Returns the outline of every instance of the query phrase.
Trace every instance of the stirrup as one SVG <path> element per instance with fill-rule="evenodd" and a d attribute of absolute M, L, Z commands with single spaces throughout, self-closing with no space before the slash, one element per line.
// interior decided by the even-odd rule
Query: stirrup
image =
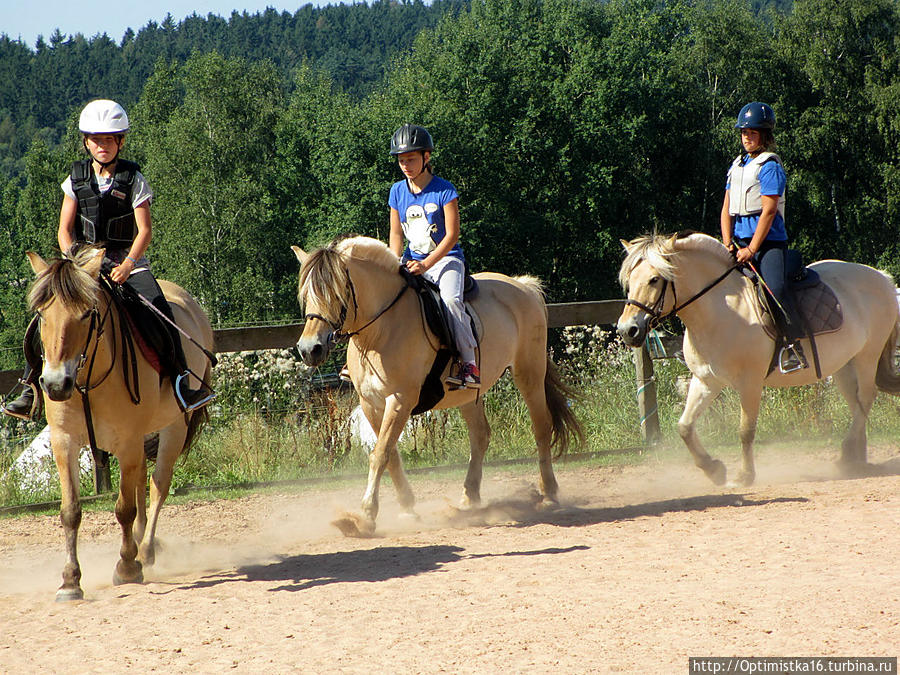
<path fill-rule="evenodd" d="M 347 365 L 345 364 L 341 369 L 339 373 L 339 380 L 346 382 L 352 382 L 349 370 Z"/>
<path fill-rule="evenodd" d="M 27 421 L 32 421 L 40 414 L 42 407 L 42 397 L 40 392 L 34 383 L 20 378 L 18 383 L 29 388 L 32 398 L 31 407 L 27 413 L 22 413 L 13 411 L 8 408 L 8 403 L 3 403 L 2 412 L 6 415 Z M 23 389 L 22 393 L 15 399 L 9 403 L 13 403 L 19 399 L 26 395 L 26 390 Z"/>
<path fill-rule="evenodd" d="M 464 388 L 465 384 L 463 366 L 459 361 L 454 361 L 451 365 L 449 375 L 445 378 L 445 382 L 448 386 L 448 389 L 452 391 L 457 389 Z"/>
<path fill-rule="evenodd" d="M 175 396 L 178 403 L 183 412 L 189 413 L 206 405 L 216 398 L 216 394 L 213 390 L 208 390 L 208 394 L 204 397 L 190 404 L 185 401 L 182 395 L 181 384 L 190 374 L 186 371 L 175 378 L 174 387 Z"/>
<path fill-rule="evenodd" d="M 778 361 L 779 371 L 783 374 L 789 374 L 808 367 L 806 360 L 801 347 L 795 342 L 785 346 L 780 350 Z M 793 356 L 793 363 L 791 358 Z"/>

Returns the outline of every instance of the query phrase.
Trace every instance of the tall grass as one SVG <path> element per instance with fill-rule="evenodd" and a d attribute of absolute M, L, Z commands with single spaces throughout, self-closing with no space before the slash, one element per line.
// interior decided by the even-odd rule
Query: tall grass
<path fill-rule="evenodd" d="M 354 436 L 349 419 L 357 400 L 348 388 L 323 389 L 317 386 L 318 373 L 300 364 L 287 352 L 251 352 L 222 356 L 215 373 L 219 397 L 211 409 L 212 419 L 187 457 L 177 463 L 173 486 L 223 486 L 365 471 L 368 449 Z M 565 329 L 555 337 L 554 357 L 564 378 L 580 395 L 570 402 L 586 433 L 586 451 L 596 451 L 635 447 L 641 443 L 632 352 L 611 334 L 595 328 L 575 327 Z M 758 442 L 818 439 L 837 448 L 850 420 L 848 409 L 835 387 L 827 381 L 803 388 L 765 390 L 757 433 Z M 405 465 L 414 467 L 466 462 L 469 451 L 466 429 L 457 411 L 435 411 L 413 418 L 398 446 Z M 493 432 L 488 460 L 530 457 L 536 451 L 527 409 L 508 373 L 485 396 L 486 412 Z M 0 507 L 59 498 L 59 486 L 51 460 L 48 467 L 54 478 L 39 485 L 10 470 L 14 460 L 43 425 L 6 419 L 0 422 Z M 675 428 L 684 403 L 677 382 L 690 374 L 677 358 L 654 361 L 660 422 L 664 445 L 682 450 Z M 709 447 L 738 447 L 739 400 L 735 393 L 727 390 L 716 400 L 698 424 L 701 437 Z M 880 394 L 869 419 L 870 439 L 895 438 L 900 427 L 898 399 Z M 82 480 L 82 494 L 91 494 L 90 475 Z M 117 484 L 115 461 L 112 480 Z"/>

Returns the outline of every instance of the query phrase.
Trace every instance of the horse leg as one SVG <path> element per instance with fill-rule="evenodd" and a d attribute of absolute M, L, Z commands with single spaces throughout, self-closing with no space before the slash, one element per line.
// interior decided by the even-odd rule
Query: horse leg
<path fill-rule="evenodd" d="M 858 470 L 859 466 L 867 462 L 867 453 L 866 423 L 876 394 L 874 382 L 874 368 L 868 373 L 861 373 L 857 362 L 859 357 L 856 357 L 835 373 L 833 377 L 835 383 L 849 406 L 852 417 L 850 426 L 842 444 L 842 451 L 839 465 L 852 473 Z"/>
<path fill-rule="evenodd" d="M 170 491 L 175 462 L 182 452 L 188 428 L 180 418 L 175 423 L 160 431 L 158 448 L 156 461 L 150 484 L 150 512 L 147 521 L 147 529 L 143 532 L 141 537 L 136 537 L 139 542 L 138 560 L 145 566 L 152 566 L 155 562 L 155 554 L 156 546 L 155 541 L 158 519 L 163 505 Z"/>
<path fill-rule="evenodd" d="M 762 385 L 760 382 L 759 386 L 753 385 L 742 388 L 740 392 L 741 409 L 740 428 L 739 432 L 742 448 L 742 469 L 737 478 L 737 483 L 746 486 L 752 485 L 755 480 L 755 470 L 753 450 L 762 392 Z"/>
<path fill-rule="evenodd" d="M 120 466 L 120 491 L 115 507 L 115 514 L 121 528 L 122 538 L 119 560 L 114 571 L 113 580 L 114 585 L 143 582 L 142 565 L 136 560 L 138 547 L 134 537 L 133 528 L 137 510 L 135 495 L 138 483 L 142 476 L 146 474 L 146 468 L 141 466 L 145 461 L 143 454 L 143 439 L 132 439 L 122 446 L 127 449 L 118 457 Z"/>
<path fill-rule="evenodd" d="M 391 464 L 391 474 L 402 506 L 407 512 L 411 512 L 414 502 L 413 494 L 403 471 L 396 445 L 400 435 L 409 417 L 409 410 L 391 395 L 385 402 L 385 410 L 375 446 L 369 455 L 369 469 L 366 489 L 362 500 L 363 522 L 359 524 L 359 533 L 365 536 L 373 534 L 379 507 L 378 489 L 384 470 Z M 355 534 L 345 530 L 340 524 L 335 523 L 346 534 Z"/>
<path fill-rule="evenodd" d="M 56 434 L 51 427 L 51 443 L 60 480 L 61 494 L 60 520 L 65 533 L 66 559 L 62 574 L 63 582 L 56 594 L 56 601 L 60 602 L 83 599 L 84 595 L 80 585 L 81 572 L 77 557 L 77 538 L 82 516 L 82 510 L 79 497 L 80 479 L 80 468 L 78 458 L 80 451 L 80 444 L 63 434 Z"/>
<path fill-rule="evenodd" d="M 551 440 L 552 434 L 552 421 L 544 389 L 544 382 L 546 374 L 546 358 L 542 351 L 539 357 L 517 359 L 513 366 L 513 377 L 517 387 L 522 394 L 528 408 L 532 423 L 532 429 L 537 446 L 541 484 L 542 506 L 551 507 L 558 505 L 558 485 L 552 466 Z"/>
<path fill-rule="evenodd" d="M 683 413 L 678 422 L 678 431 L 689 450 L 697 466 L 717 485 L 723 485 L 726 481 L 726 467 L 720 460 L 714 460 L 706 451 L 700 441 L 695 427 L 696 422 L 723 388 L 722 384 L 705 382 L 694 375 L 691 380 Z"/>
<path fill-rule="evenodd" d="M 134 537 L 137 542 L 141 541 L 146 530 L 147 522 L 146 499 L 147 469 L 146 460 L 141 464 L 141 475 L 135 491 L 136 509 L 136 518 L 133 527 Z"/>
<path fill-rule="evenodd" d="M 491 432 L 485 414 L 483 397 L 479 396 L 474 402 L 463 405 L 459 410 L 467 426 L 470 446 L 470 457 L 464 485 L 464 493 L 460 506 L 463 510 L 480 506 L 480 490 L 482 479 L 483 461 L 490 440 Z"/>

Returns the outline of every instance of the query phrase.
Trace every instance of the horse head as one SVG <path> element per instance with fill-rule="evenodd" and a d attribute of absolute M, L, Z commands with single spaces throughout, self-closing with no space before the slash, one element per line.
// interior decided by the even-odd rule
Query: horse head
<path fill-rule="evenodd" d="M 625 307 L 617 323 L 617 333 L 629 347 L 637 347 L 643 344 L 649 330 L 675 307 L 673 279 L 673 268 L 669 258 L 674 251 L 677 234 L 668 239 L 651 234 L 629 241 L 621 242 L 627 253 L 620 271 L 620 281 L 627 294 Z"/>
<path fill-rule="evenodd" d="M 326 360 L 335 341 L 335 334 L 342 329 L 346 317 L 350 282 L 350 277 L 340 253 L 331 245 L 308 253 L 296 246 L 291 247 L 301 265 L 298 287 L 298 301 L 305 310 L 305 325 L 296 346 L 304 363 L 310 366 L 319 366 Z"/>
<path fill-rule="evenodd" d="M 26 253 L 36 277 L 29 292 L 29 307 L 40 316 L 40 334 L 43 352 L 43 368 L 38 381 L 50 400 L 63 401 L 71 397 L 79 369 L 83 364 L 92 336 L 95 332 L 100 294 L 98 279 L 105 249 L 83 249 L 72 259 L 66 258 L 47 262 L 34 252 Z"/>

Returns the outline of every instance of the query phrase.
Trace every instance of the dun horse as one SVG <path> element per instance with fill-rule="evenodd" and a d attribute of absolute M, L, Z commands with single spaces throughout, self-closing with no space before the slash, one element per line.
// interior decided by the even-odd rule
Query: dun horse
<path fill-rule="evenodd" d="M 402 467 L 396 442 L 419 398 L 420 389 L 433 363 L 439 344 L 424 326 L 417 294 L 404 291 L 407 281 L 399 274 L 397 259 L 382 242 L 360 236 L 339 241 L 308 254 L 292 246 L 301 264 L 298 299 L 306 309 L 306 324 L 297 345 L 302 358 L 309 365 L 319 365 L 326 359 L 337 332 L 351 336 L 348 348 L 348 367 L 363 411 L 379 438 L 369 456 L 368 482 L 362 501 L 363 519 L 353 515 L 334 523 L 348 536 L 372 534 L 379 508 L 378 485 L 387 467 L 404 513 L 413 515 L 414 497 Z M 511 278 L 497 273 L 476 274 L 479 290 L 472 306 L 481 323 L 480 366 L 484 392 L 511 366 L 515 383 L 527 403 L 537 444 L 543 504 L 556 504 L 558 488 L 552 467 L 551 447 L 563 452 L 572 438 L 581 439 L 581 429 L 567 405 L 566 392 L 547 354 L 547 311 L 538 281 L 529 277 Z M 435 408 L 459 408 L 468 427 L 471 453 L 464 485 L 463 508 L 479 505 L 482 466 L 490 435 L 482 396 L 467 388 L 448 392 Z"/>
<path fill-rule="evenodd" d="M 205 412 L 195 411 L 188 417 L 178 408 L 169 377 L 163 380 L 138 350 L 137 371 L 140 384 L 140 402 L 133 405 L 116 352 L 122 345 L 122 325 L 109 296 L 98 281 L 104 250 L 86 249 L 73 260 L 65 259 L 46 262 L 35 253 L 27 253 L 36 277 L 29 295 L 30 308 L 40 314 L 44 362 L 39 382 L 45 394 L 47 420 L 50 427 L 51 444 L 61 483 L 61 520 L 65 534 L 67 559 L 63 571 L 63 582 L 56 595 L 58 601 L 82 599 L 81 572 L 77 556 L 77 538 L 82 512 L 79 497 L 79 451 L 89 440 L 82 392 L 87 391 L 97 446 L 116 456 L 120 467 L 120 490 L 114 510 L 122 532 L 120 555 L 113 577 L 114 584 L 143 582 L 142 563 L 150 565 L 154 559 L 154 538 L 159 512 L 169 490 L 175 460 L 190 443 Z M 171 305 L 179 326 L 210 350 L 213 339 L 211 325 L 200 307 L 182 288 L 162 280 L 160 285 Z M 159 446 L 151 484 L 151 505 L 149 523 L 146 511 L 147 468 L 144 452 L 144 436 L 159 430 Z M 207 379 L 210 366 L 202 351 L 192 344 L 183 345 L 190 369 Z"/>
<path fill-rule="evenodd" d="M 711 236 L 695 233 L 685 237 L 645 236 L 623 244 L 628 253 L 620 271 L 620 280 L 628 293 L 628 303 L 619 319 L 618 332 L 630 346 L 640 346 L 654 323 L 675 312 L 685 325 L 684 357 L 692 374 L 685 407 L 677 428 L 697 464 L 716 484 L 725 484 L 726 470 L 722 462 L 711 458 L 700 443 L 695 427 L 698 419 L 726 385 L 739 393 L 741 405 L 740 435 L 744 467 L 737 480 L 750 485 L 755 479 L 753 445 L 763 386 L 784 387 L 814 383 L 818 377 L 811 363 L 809 368 L 783 375 L 778 369 L 768 373 L 775 344 L 765 331 L 757 307 L 752 281 L 732 269 L 735 263 L 726 248 Z M 850 408 L 852 421 L 842 446 L 841 464 L 848 470 L 858 471 L 867 461 L 866 420 L 878 389 L 900 395 L 900 379 L 893 362 L 900 327 L 894 282 L 885 274 L 865 265 L 829 260 L 810 265 L 834 292 L 844 315 L 840 329 L 815 337 L 822 377 L 831 375 Z M 802 340 L 806 356 L 814 354 L 808 339 Z"/>

